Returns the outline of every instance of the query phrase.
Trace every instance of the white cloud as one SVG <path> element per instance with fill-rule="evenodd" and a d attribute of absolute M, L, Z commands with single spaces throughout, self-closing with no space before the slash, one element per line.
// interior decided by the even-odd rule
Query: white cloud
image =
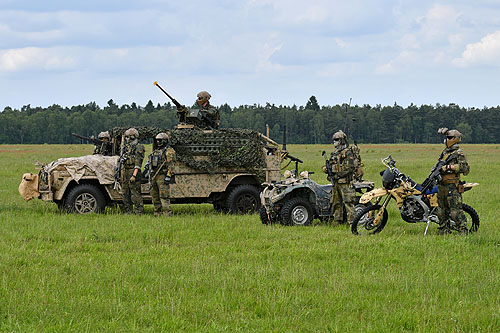
<path fill-rule="evenodd" d="M 460 33 L 461 29 L 459 22 L 462 14 L 450 5 L 433 4 L 430 8 L 423 16 L 414 17 L 414 21 L 415 25 L 407 27 L 408 31 L 404 32 L 401 36 L 397 45 L 398 49 L 393 50 L 394 54 L 390 59 L 375 67 L 375 74 L 396 74 L 412 72 L 417 68 L 430 68 L 444 66 L 448 66 L 463 42 L 463 35 Z"/>
<path fill-rule="evenodd" d="M 59 49 L 45 49 L 30 47 L 27 48 L 15 49 L 0 51 L 0 72 L 14 72 L 26 70 L 46 70 L 51 71 L 66 70 L 74 68 L 76 64 L 76 61 L 73 57 L 59 54 Z"/>
<path fill-rule="evenodd" d="M 493 33 L 489 34 L 482 38 L 480 42 L 468 44 L 461 57 L 453 60 L 453 64 L 459 67 L 467 67 L 475 65 L 480 65 L 478 66 L 487 65 L 500 66 L 500 30 Z"/>

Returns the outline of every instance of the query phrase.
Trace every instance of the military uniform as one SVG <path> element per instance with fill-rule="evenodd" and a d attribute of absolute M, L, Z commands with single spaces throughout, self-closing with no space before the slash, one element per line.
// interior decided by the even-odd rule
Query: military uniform
<path fill-rule="evenodd" d="M 101 144 L 97 145 L 95 145 L 93 154 L 100 154 L 106 156 L 112 156 L 112 146 L 110 142 L 102 142 Z"/>
<path fill-rule="evenodd" d="M 125 147 L 125 153 L 127 157 L 123 170 L 121 187 L 124 206 L 125 211 L 130 213 L 133 209 L 135 205 L 135 213 L 140 215 L 144 213 L 143 200 L 141 193 L 141 175 L 140 171 L 144 157 L 145 149 L 143 145 L 139 143 L 135 144 L 127 144 Z M 135 177 L 136 177 L 135 181 L 131 182 L 131 177 L 134 176 L 134 170 L 136 169 L 140 170 Z"/>
<path fill-rule="evenodd" d="M 172 211 L 170 201 L 170 193 L 169 184 L 165 182 L 166 177 L 171 177 L 172 173 L 171 169 L 173 161 L 175 160 L 175 152 L 173 148 L 170 147 L 166 149 L 155 149 L 149 156 L 150 173 L 153 178 L 151 180 L 151 194 L 154 207 L 154 212 L 155 216 L 159 216 L 162 211 L 165 216 L 172 216 Z"/>
<path fill-rule="evenodd" d="M 349 147 L 341 147 L 333 152 L 329 161 L 334 177 L 334 184 L 331 195 L 332 213 L 334 217 L 334 222 L 339 223 L 344 223 L 344 209 L 346 210 L 347 220 L 350 225 L 354 217 L 354 210 L 356 194 L 353 182 L 357 166 L 356 159 L 352 151 Z"/>
<path fill-rule="evenodd" d="M 449 167 L 444 167 L 445 170 L 442 176 L 442 180 L 438 183 L 438 204 L 439 208 L 438 212 L 439 224 L 439 233 L 450 233 L 450 225 L 449 218 L 455 222 L 459 232 L 467 233 L 467 221 L 462 208 L 462 187 L 460 184 L 460 174 L 468 175 L 470 168 L 464 152 L 459 147 L 457 143 L 452 146 L 444 149 L 439 158 L 439 162 L 445 160 L 451 155 L 456 156 L 449 162 L 448 166 L 454 165 L 453 169 Z"/>
<path fill-rule="evenodd" d="M 200 106 L 200 111 L 203 115 L 203 125 L 205 125 L 205 127 L 215 129 L 219 129 L 220 123 L 219 116 L 219 112 L 217 108 L 207 103 L 208 104 L 201 107 Z"/>
<path fill-rule="evenodd" d="M 108 131 L 104 131 L 106 132 L 100 132 L 98 136 L 98 141 L 95 142 L 95 146 L 93 154 L 100 154 L 106 156 L 112 156 L 112 145 L 110 141 L 111 137 Z"/>

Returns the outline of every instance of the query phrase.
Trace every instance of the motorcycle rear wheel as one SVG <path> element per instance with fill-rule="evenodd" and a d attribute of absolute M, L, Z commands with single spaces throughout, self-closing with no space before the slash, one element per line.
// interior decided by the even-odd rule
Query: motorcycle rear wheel
<path fill-rule="evenodd" d="M 384 211 L 381 219 L 377 225 L 373 225 L 374 218 L 379 212 L 382 206 L 378 205 L 372 205 L 366 207 L 359 212 L 355 217 L 352 222 L 351 227 L 351 232 L 355 235 L 370 235 L 378 233 L 384 228 L 387 222 L 388 218 L 388 214 L 386 208 Z"/>

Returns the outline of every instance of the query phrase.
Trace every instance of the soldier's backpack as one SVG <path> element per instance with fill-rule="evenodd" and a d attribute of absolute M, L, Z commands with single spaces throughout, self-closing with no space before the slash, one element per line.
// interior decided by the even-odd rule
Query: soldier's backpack
<path fill-rule="evenodd" d="M 354 174 L 354 180 L 359 181 L 361 181 L 364 174 L 364 172 L 363 168 L 364 164 L 362 162 L 360 154 L 360 150 L 358 146 L 354 145 L 349 147 L 354 157 L 354 161 L 356 168 Z"/>

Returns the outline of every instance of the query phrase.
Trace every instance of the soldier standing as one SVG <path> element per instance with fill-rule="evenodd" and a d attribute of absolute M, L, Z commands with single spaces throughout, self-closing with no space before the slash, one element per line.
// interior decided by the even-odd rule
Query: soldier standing
<path fill-rule="evenodd" d="M 169 195 L 170 195 L 169 186 L 172 175 L 171 165 L 175 158 L 175 153 L 174 149 L 170 147 L 170 142 L 168 134 L 162 132 L 157 135 L 153 143 L 153 151 L 148 157 L 151 192 L 152 199 L 154 207 L 154 216 L 160 216 L 162 212 L 164 216 L 168 217 L 172 215 L 172 212 Z"/>
<path fill-rule="evenodd" d="M 462 135 L 458 130 L 444 128 L 440 128 L 437 134 L 445 135 L 444 140 L 445 148 L 437 161 L 446 161 L 451 154 L 452 156 L 448 163 L 441 168 L 442 179 L 438 184 L 438 204 L 439 208 L 438 212 L 439 224 L 438 234 L 447 234 L 451 232 L 450 223 L 450 219 L 454 221 L 460 234 L 467 234 L 467 221 L 462 208 L 462 199 L 463 187 L 460 183 L 460 174 L 468 175 L 470 169 L 465 154 L 459 147 L 458 143 L 461 141 Z"/>
<path fill-rule="evenodd" d="M 122 174 L 121 183 L 122 193 L 124 208 L 127 213 L 131 213 L 133 209 L 133 206 L 135 206 L 134 212 L 138 215 L 143 214 L 144 210 L 143 203 L 143 199 L 141 195 L 141 175 L 140 171 L 144 157 L 145 149 L 143 145 L 139 143 L 139 132 L 134 128 L 130 128 L 124 132 L 125 144 L 122 154 L 125 154 L 126 158 Z"/>
<path fill-rule="evenodd" d="M 331 153 L 331 158 L 326 162 L 330 164 L 334 183 L 331 194 L 332 212 L 334 219 L 334 223 L 339 224 L 344 223 L 344 209 L 346 210 L 347 220 L 350 225 L 354 217 L 355 195 L 354 181 L 356 174 L 356 170 L 360 163 L 355 155 L 349 145 L 347 135 L 340 130 L 332 135 L 335 151 Z M 323 172 L 327 173 L 326 166 L 323 166 Z"/>
<path fill-rule="evenodd" d="M 98 144 L 95 144 L 95 146 L 93 154 L 100 154 L 106 156 L 111 156 L 112 154 L 112 148 L 110 140 L 110 135 L 108 131 L 104 131 L 106 132 L 100 132 L 98 136 L 98 140 L 102 143 Z"/>

